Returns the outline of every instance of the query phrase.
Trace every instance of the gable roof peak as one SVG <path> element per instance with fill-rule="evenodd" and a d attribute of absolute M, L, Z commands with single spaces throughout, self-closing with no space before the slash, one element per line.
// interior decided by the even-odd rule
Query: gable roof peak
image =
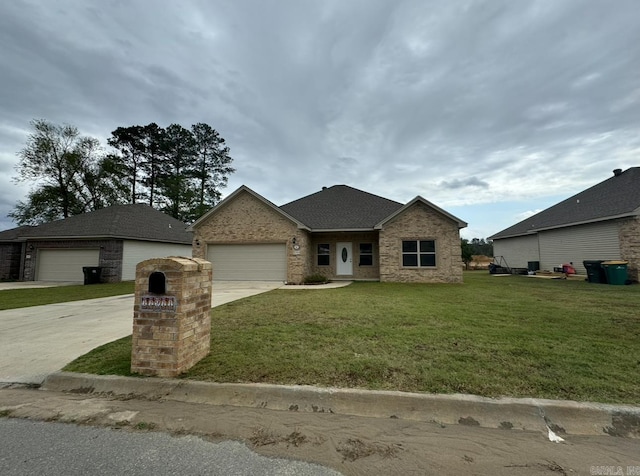
<path fill-rule="evenodd" d="M 193 231 L 209 218 L 235 199 L 239 194 L 246 193 L 252 196 L 256 199 L 294 223 L 300 228 L 307 229 L 306 225 L 277 206 L 247 186 L 243 184 L 204 214 L 187 228 L 188 231 Z"/>
<path fill-rule="evenodd" d="M 384 225 L 403 212 L 417 203 L 421 203 L 441 214 L 455 222 L 456 222 L 459 229 L 467 227 L 468 223 L 460 219 L 441 208 L 419 195 L 413 199 L 396 211 L 379 222 L 375 226 L 376 229 L 381 229 Z"/>

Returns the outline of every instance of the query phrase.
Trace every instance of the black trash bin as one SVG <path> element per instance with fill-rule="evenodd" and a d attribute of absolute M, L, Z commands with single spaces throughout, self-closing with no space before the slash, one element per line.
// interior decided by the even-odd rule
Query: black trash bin
<path fill-rule="evenodd" d="M 102 267 L 83 267 L 84 279 L 84 285 L 92 284 L 96 284 L 100 283 L 101 274 L 102 270 Z"/>
<path fill-rule="evenodd" d="M 587 278 L 588 282 L 594 283 L 598 283 L 607 284 L 607 279 L 605 269 L 601 265 L 604 260 L 584 260 L 583 264 L 587 272 Z"/>

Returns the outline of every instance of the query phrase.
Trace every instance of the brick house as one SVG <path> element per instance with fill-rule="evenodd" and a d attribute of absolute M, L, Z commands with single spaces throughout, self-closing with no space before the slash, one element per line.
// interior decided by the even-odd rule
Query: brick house
<path fill-rule="evenodd" d="M 539 262 L 540 269 L 549 270 L 571 261 L 579 274 L 587 274 L 582 262 L 589 260 L 627 260 L 629 279 L 637 281 L 640 277 L 640 167 L 633 167 L 624 171 L 616 169 L 611 177 L 490 237 L 493 241 L 494 255 L 502 257 L 511 268 L 527 268 L 528 262 Z"/>
<path fill-rule="evenodd" d="M 404 204 L 343 185 L 336 185 L 278 207 L 246 186 L 242 186 L 200 218 L 188 229 L 194 233 L 193 256 L 213 262 L 213 280 L 270 280 L 300 283 L 309 275 L 321 274 L 332 280 L 370 280 L 408 282 L 462 282 L 462 266 L 459 230 L 467 224 L 419 196 Z"/>
<path fill-rule="evenodd" d="M 36 226 L 24 226 L 0 232 L 0 280 L 47 281 L 72 281 L 83 282 L 83 266 L 98 266 L 102 268 L 102 282 L 116 282 L 135 279 L 135 268 L 137 263 L 146 259 L 173 255 L 191 256 L 192 234 L 186 230 L 186 224 L 145 204 L 130 204 L 113 206 Z"/>

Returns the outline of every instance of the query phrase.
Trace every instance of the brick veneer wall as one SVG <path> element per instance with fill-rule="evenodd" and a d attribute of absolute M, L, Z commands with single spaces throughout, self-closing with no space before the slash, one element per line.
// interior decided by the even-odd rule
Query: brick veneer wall
<path fill-rule="evenodd" d="M 132 344 L 131 372 L 149 376 L 174 377 L 186 371 L 209 353 L 211 325 L 210 317 L 212 284 L 212 266 L 210 262 L 198 258 L 172 257 L 151 259 L 139 263 L 136 268 L 136 279 Z M 178 304 L 175 312 L 164 311 L 158 312 L 141 309 L 141 297 L 149 293 L 149 276 L 154 272 L 162 272 L 166 279 L 166 296 L 174 296 Z"/>
<path fill-rule="evenodd" d="M 635 281 L 640 281 L 640 217 L 632 217 L 621 222 L 619 230 L 619 240 L 620 244 L 621 258 L 629 262 L 628 267 L 628 278 Z"/>
<path fill-rule="evenodd" d="M 460 237 L 457 223 L 424 204 L 417 201 L 413 206 L 386 224 L 380 232 L 379 244 L 380 262 L 380 281 L 410 282 L 434 282 L 461 283 L 463 279 L 463 263 L 461 258 Z M 402 266 L 402 240 L 432 239 L 436 241 L 436 268 L 411 268 Z"/>
<path fill-rule="evenodd" d="M 194 230 L 193 251 L 193 256 L 206 259 L 207 255 L 207 246 L 214 244 L 239 244 L 282 243 L 286 244 L 287 260 L 287 281 L 293 283 L 300 283 L 309 272 L 311 262 L 309 255 L 310 246 L 309 235 L 306 231 L 298 229 L 297 225 L 246 191 L 236 196 L 232 201 L 227 203 Z M 296 243 L 300 246 L 300 250 L 294 250 L 292 244 L 292 238 L 296 236 Z M 213 272 L 215 274 L 215 265 Z"/>
<path fill-rule="evenodd" d="M 378 232 L 350 233 L 326 233 L 312 235 L 310 251 L 311 259 L 311 274 L 320 274 L 330 279 L 348 279 L 371 280 L 378 280 L 380 276 L 379 263 L 378 240 Z M 353 270 L 353 276 L 336 276 L 336 267 L 337 263 L 336 248 L 338 242 L 352 242 Z M 373 266 L 359 266 L 359 243 L 373 243 Z M 317 248 L 318 244 L 330 244 L 330 262 L 329 266 L 317 266 Z"/>
<path fill-rule="evenodd" d="M 121 281 L 122 269 L 123 245 L 122 240 L 63 240 L 55 241 L 52 240 L 48 241 L 29 241 L 27 247 L 24 269 L 24 281 L 32 281 L 36 279 L 37 253 L 38 249 L 100 249 L 99 260 L 99 266 L 102 266 L 101 282 L 117 282 Z M 32 245 L 34 249 L 29 249 Z"/>
<path fill-rule="evenodd" d="M 20 278 L 20 270 L 22 251 L 22 243 L 4 243 L 0 245 L 0 281 L 17 280 Z"/>

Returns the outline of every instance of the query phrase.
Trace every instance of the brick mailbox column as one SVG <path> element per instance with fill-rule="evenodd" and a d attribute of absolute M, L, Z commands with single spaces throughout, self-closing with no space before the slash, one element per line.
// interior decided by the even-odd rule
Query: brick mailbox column
<path fill-rule="evenodd" d="M 137 264 L 136 272 L 131 372 L 149 376 L 174 377 L 186 371 L 210 352 L 210 318 L 212 283 L 212 264 L 204 259 L 180 257 L 150 259 Z"/>

